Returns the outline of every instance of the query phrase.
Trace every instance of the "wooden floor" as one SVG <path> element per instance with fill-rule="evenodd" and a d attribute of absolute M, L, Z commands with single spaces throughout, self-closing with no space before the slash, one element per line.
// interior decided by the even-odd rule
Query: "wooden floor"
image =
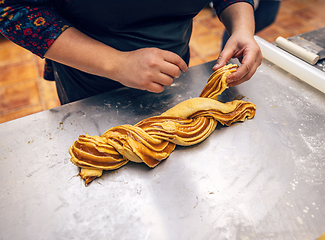
<path fill-rule="evenodd" d="M 38 112 L 59 106 L 60 104 L 56 94 L 55 83 L 46 81 L 42 78 L 44 60 L 43 60 L 14 44 L 0 37 L 0 123 L 8 121 Z M 302 33 L 325 27 L 325 0 L 282 0 L 278 16 L 272 25 L 256 34 L 269 42 L 273 42 L 279 36 L 288 37 Z M 194 26 L 192 38 L 190 43 L 191 51 L 191 57 L 190 66 L 201 64 L 210 61 L 215 60 L 218 56 L 220 51 L 221 37 L 224 30 L 223 26 L 219 21 L 217 17 L 213 17 L 211 10 L 207 8 L 202 11 L 194 20 Z"/>

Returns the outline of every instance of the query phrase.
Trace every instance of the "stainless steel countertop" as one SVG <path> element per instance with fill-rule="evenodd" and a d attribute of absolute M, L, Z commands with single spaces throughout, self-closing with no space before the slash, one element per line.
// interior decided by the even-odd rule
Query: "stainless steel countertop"
<path fill-rule="evenodd" d="M 200 144 L 190 147 L 177 147 L 170 157 L 152 170 L 143 164 L 129 163 L 117 171 L 105 172 L 102 178 L 96 180 L 87 187 L 78 176 L 78 168 L 70 162 L 68 149 L 79 134 L 99 135 L 111 127 L 123 124 L 134 124 L 147 117 L 159 114 L 185 99 L 198 96 L 212 71 L 213 62 L 191 68 L 161 94 L 149 93 L 137 90 L 123 89 L 66 105 L 6 123 L 0 124 L 0 213 L 2 220 L 0 227 L 0 239 L 156 239 L 260 239 L 315 239 L 325 232 L 325 95 L 265 60 L 250 81 L 226 90 L 219 99 L 227 102 L 239 97 L 257 104 L 256 118 L 228 127 L 218 127 L 210 137 Z"/>

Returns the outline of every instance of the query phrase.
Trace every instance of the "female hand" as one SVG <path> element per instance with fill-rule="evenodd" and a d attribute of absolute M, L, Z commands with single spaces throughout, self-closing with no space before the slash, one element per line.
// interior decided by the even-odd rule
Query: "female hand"
<path fill-rule="evenodd" d="M 223 50 L 220 54 L 216 64 L 213 68 L 214 71 L 225 65 L 232 58 L 238 58 L 241 63 L 237 71 L 228 76 L 228 80 L 229 86 L 234 86 L 242 83 L 250 79 L 253 75 L 258 67 L 261 63 L 263 58 L 259 47 L 254 38 L 255 26 L 253 7 L 249 3 L 243 2 L 238 2 L 229 6 L 221 13 L 220 18 L 227 30 L 230 36 Z"/>
<path fill-rule="evenodd" d="M 213 68 L 214 71 L 223 66 L 232 58 L 238 58 L 241 63 L 237 71 L 228 76 L 228 80 L 229 86 L 235 86 L 240 84 L 250 79 L 256 71 L 261 64 L 263 57 L 259 47 L 254 38 L 251 34 L 247 34 L 245 31 L 239 32 L 240 31 L 233 33 L 227 42 L 223 50 L 218 57 L 216 65 Z"/>
<path fill-rule="evenodd" d="M 171 85 L 173 83 L 173 79 L 180 77 L 181 71 L 186 72 L 188 68 L 185 62 L 181 57 L 174 53 L 156 48 L 145 48 L 129 52 L 121 52 L 119 57 L 117 58 L 119 62 L 117 72 L 111 77 L 126 86 L 158 93 L 163 91 L 165 86 Z"/>

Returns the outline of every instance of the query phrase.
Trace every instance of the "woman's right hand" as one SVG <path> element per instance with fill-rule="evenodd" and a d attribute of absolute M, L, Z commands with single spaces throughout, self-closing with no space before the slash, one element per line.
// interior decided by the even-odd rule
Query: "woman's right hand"
<path fill-rule="evenodd" d="M 117 70 L 111 78 L 118 81 L 128 87 L 135 88 L 157 93 L 162 92 L 165 86 L 169 86 L 173 83 L 173 79 L 180 77 L 181 71 L 186 72 L 188 68 L 187 65 L 181 57 L 174 53 L 156 48 L 144 48 L 129 52 L 120 52 L 120 54 L 117 58 Z"/>

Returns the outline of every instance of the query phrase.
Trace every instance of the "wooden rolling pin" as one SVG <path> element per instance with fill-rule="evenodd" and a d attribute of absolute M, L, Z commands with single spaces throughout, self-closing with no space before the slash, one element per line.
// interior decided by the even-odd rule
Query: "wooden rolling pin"
<path fill-rule="evenodd" d="M 302 60 L 298 58 L 278 47 L 272 44 L 257 36 L 254 37 L 260 47 L 264 58 L 280 67 L 295 76 L 309 84 L 315 88 L 325 93 L 325 72 L 322 71 Z"/>
<path fill-rule="evenodd" d="M 312 65 L 315 65 L 319 59 L 319 57 L 317 54 L 313 53 L 298 45 L 280 36 L 280 37 L 277 38 L 275 42 L 277 46 L 281 48 L 299 58 L 307 62 Z"/>

